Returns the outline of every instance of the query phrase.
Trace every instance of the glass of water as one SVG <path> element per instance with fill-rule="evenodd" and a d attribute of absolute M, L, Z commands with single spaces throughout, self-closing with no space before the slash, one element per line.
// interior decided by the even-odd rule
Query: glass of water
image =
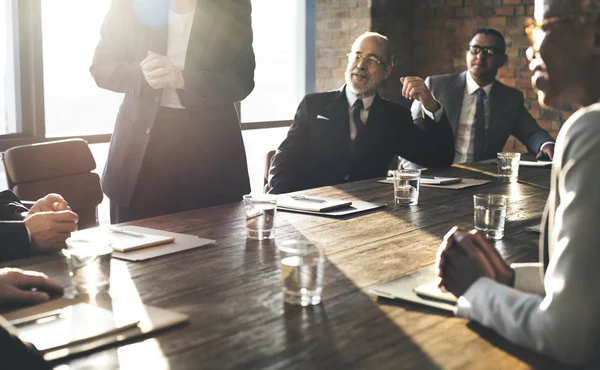
<path fill-rule="evenodd" d="M 244 195 L 243 198 L 246 216 L 246 234 L 248 238 L 258 240 L 273 239 L 275 236 L 274 226 L 277 207 L 277 200 L 276 196 L 265 194 L 258 195 Z"/>
<path fill-rule="evenodd" d="M 494 194 L 476 194 L 474 197 L 474 223 L 475 229 L 481 231 L 486 238 L 498 240 L 503 238 L 505 225 L 508 196 L 504 195 Z"/>
<path fill-rule="evenodd" d="M 291 304 L 304 306 L 315 305 L 321 303 L 321 295 L 323 288 L 324 265 L 325 259 L 325 248 L 324 243 L 299 240 L 290 240 L 277 243 L 282 279 L 284 301 Z"/>
<path fill-rule="evenodd" d="M 71 269 L 70 273 L 72 280 L 72 284 L 76 294 L 93 294 L 108 290 L 110 286 L 110 268 L 112 252 L 111 244 L 109 240 L 88 240 L 75 237 L 71 237 L 66 240 L 67 248 L 63 253 L 68 257 Z"/>
<path fill-rule="evenodd" d="M 417 205 L 419 196 L 419 188 L 421 172 L 420 170 L 412 169 L 399 169 L 394 172 L 394 194 L 395 204 L 400 205 Z"/>
<path fill-rule="evenodd" d="M 518 178 L 520 159 L 520 153 L 497 153 L 498 178 L 500 182 L 516 182 Z"/>

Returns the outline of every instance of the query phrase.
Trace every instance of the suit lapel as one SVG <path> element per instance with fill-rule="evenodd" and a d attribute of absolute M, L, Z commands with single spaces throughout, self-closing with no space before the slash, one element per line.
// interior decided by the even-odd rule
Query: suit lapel
<path fill-rule="evenodd" d="M 460 115 L 462 108 L 464 92 L 466 85 L 466 75 L 467 71 L 457 75 L 453 82 L 448 101 L 449 102 L 448 106 L 444 107 L 448 113 L 448 117 L 452 128 L 455 135 L 457 130 L 460 118 Z"/>
<path fill-rule="evenodd" d="M 503 118 L 502 109 L 497 107 L 497 102 L 505 101 L 502 96 L 502 86 L 496 81 L 494 81 L 488 99 L 489 118 L 490 120 L 488 128 L 486 130 L 486 135 L 484 149 L 484 153 L 487 152 L 488 148 L 497 148 L 498 146 L 495 142 L 498 137 L 496 134 L 497 130 L 505 119 Z M 503 148 L 503 144 L 499 146 Z"/>
<path fill-rule="evenodd" d="M 329 118 L 331 122 L 326 123 L 329 125 L 335 125 L 337 129 L 339 136 L 341 142 L 348 143 L 350 142 L 349 120 L 348 103 L 345 94 L 345 85 L 343 88 L 337 91 L 332 95 L 330 103 L 325 108 L 324 112 L 320 113 L 319 114 Z"/>

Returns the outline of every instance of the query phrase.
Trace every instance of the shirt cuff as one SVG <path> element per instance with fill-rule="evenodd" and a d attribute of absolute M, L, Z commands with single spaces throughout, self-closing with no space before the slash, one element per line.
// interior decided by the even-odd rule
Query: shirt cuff
<path fill-rule="evenodd" d="M 423 112 L 430 118 L 436 122 L 439 122 L 443 116 L 444 112 L 443 106 L 440 103 L 440 108 L 435 112 L 433 113 L 429 111 L 429 110 L 422 105 Z"/>
<path fill-rule="evenodd" d="M 547 141 L 549 142 L 544 142 L 540 147 L 539 151 L 543 151 L 542 150 L 545 146 L 550 144 L 555 145 L 555 142 L 551 141 Z"/>
<path fill-rule="evenodd" d="M 476 297 L 485 293 L 493 284 L 497 284 L 495 281 L 485 277 L 480 277 L 471 285 L 463 295 L 458 298 L 457 303 L 455 310 L 455 315 L 461 317 L 471 319 L 472 315 L 473 308 L 471 302 L 474 302 Z"/>
<path fill-rule="evenodd" d="M 545 294 L 545 289 L 543 283 L 542 275 L 543 267 L 541 263 L 537 262 L 535 263 L 515 263 L 511 264 L 511 267 L 514 271 L 515 275 L 514 284 L 514 288 L 526 292 L 538 294 L 542 295 Z"/>

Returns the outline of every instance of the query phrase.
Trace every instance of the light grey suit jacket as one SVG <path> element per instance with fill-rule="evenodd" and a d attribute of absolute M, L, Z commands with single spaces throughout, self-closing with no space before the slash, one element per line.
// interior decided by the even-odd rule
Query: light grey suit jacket
<path fill-rule="evenodd" d="M 542 263 L 513 265 L 515 272 L 515 289 L 486 278 L 479 278 L 458 300 L 457 315 L 477 321 L 499 333 L 511 341 L 528 348 L 556 358 L 565 363 L 595 369 L 600 368 L 600 295 L 597 290 L 600 279 L 600 249 L 598 245 L 597 225 L 600 218 L 600 176 L 597 171 L 600 160 L 600 102 L 574 114 L 563 126 L 558 137 L 552 171 L 551 186 L 543 223 L 543 234 L 540 240 Z"/>
<path fill-rule="evenodd" d="M 496 154 L 502 150 L 509 136 L 512 135 L 525 144 L 530 152 L 537 154 L 544 142 L 554 142 L 553 138 L 539 126 L 524 106 L 524 98 L 522 92 L 514 88 L 505 85 L 498 81 L 495 81 L 490 92 L 489 100 L 490 120 L 486 135 L 484 149 L 484 159 L 496 158 Z M 459 74 L 440 75 L 428 77 L 425 82 L 435 97 L 442 104 L 455 136 L 458 127 L 466 82 L 466 71 Z M 417 108 L 412 109 L 414 121 L 418 124 L 424 118 L 420 103 Z"/>

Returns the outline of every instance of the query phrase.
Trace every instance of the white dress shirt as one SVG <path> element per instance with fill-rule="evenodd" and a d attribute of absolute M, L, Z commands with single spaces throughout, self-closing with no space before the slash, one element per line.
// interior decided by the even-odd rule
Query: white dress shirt
<path fill-rule="evenodd" d="M 352 115 L 353 106 L 357 99 L 356 95 L 350 91 L 350 90 L 347 86 L 345 90 L 349 108 L 349 113 L 350 121 L 349 119 L 350 137 L 353 142 L 355 140 L 357 131 L 356 124 L 354 121 L 353 114 Z M 360 113 L 361 120 L 362 120 L 366 126 L 369 114 L 369 110 L 375 98 L 375 94 L 368 97 L 362 98 L 363 104 L 363 108 Z"/>
<path fill-rule="evenodd" d="M 456 314 L 479 322 L 515 343 L 553 357 L 567 364 L 579 365 L 583 364 L 596 370 L 600 364 L 600 299 L 598 287 L 600 280 L 600 249 L 597 227 L 600 216 L 600 174 L 597 167 L 600 162 L 600 102 L 573 114 L 563 126 L 558 136 L 553 164 L 551 186 L 547 209 L 548 228 L 544 228 L 550 260 L 542 281 L 543 268 L 542 264 L 515 264 L 515 289 L 486 278 L 479 278 L 458 300 Z"/>
<path fill-rule="evenodd" d="M 457 129 L 455 135 L 455 154 L 454 163 L 472 162 L 474 157 L 475 141 L 475 119 L 477 100 L 477 91 L 480 87 L 471 76 L 469 72 L 466 75 L 466 84 L 463 96 L 463 101 Z M 485 116 L 485 125 L 486 131 L 489 126 L 490 119 L 489 100 L 489 96 L 493 82 L 483 87 L 486 94 L 484 98 Z"/>
<path fill-rule="evenodd" d="M 169 9 L 168 21 L 167 58 L 178 68 L 183 71 L 185 66 L 185 62 L 188 44 L 194 17 L 195 10 L 190 13 L 178 14 Z M 170 85 L 166 85 L 163 89 L 161 100 L 161 106 L 183 109 L 176 91 Z"/>

